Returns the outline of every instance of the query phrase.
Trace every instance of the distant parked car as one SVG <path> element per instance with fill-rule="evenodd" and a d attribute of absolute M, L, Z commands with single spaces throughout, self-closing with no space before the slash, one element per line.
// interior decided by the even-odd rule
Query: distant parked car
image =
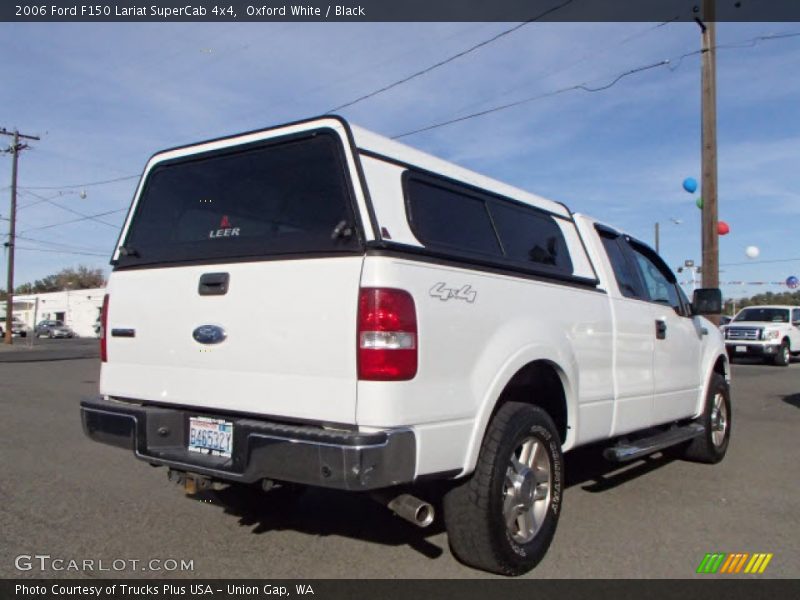
<path fill-rule="evenodd" d="M 759 357 L 780 366 L 788 366 L 792 355 L 800 355 L 800 306 L 773 305 L 771 306 L 753 306 L 742 309 L 723 330 L 727 352 L 731 359 L 739 357 Z"/>
<path fill-rule="evenodd" d="M 12 325 L 12 335 L 22 337 L 26 337 L 28 333 L 29 329 L 27 325 L 19 319 L 13 316 Z"/>
<path fill-rule="evenodd" d="M 47 320 L 45 321 L 41 321 L 35 328 L 35 337 L 62 338 L 72 338 L 76 335 L 72 330 L 61 321 L 51 320 Z"/>

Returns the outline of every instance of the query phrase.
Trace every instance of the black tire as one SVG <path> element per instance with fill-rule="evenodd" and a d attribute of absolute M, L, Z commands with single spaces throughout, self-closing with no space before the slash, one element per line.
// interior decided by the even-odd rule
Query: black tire
<path fill-rule="evenodd" d="M 790 348 L 787 340 L 783 340 L 779 349 L 774 358 L 774 364 L 778 366 L 782 366 L 784 367 L 788 366 L 791 360 Z"/>
<path fill-rule="evenodd" d="M 698 420 L 705 428 L 705 432 L 690 442 L 684 452 L 684 459 L 696 462 L 715 464 L 721 461 L 727 452 L 731 431 L 731 408 L 729 387 L 724 377 L 718 373 L 714 373 L 709 386 L 704 412 Z M 714 443 L 720 436 L 715 436 L 715 432 L 719 433 L 719 426 L 725 427 L 720 442 Z M 722 399 L 720 405 L 724 410 L 715 410 L 716 401 L 719 394 Z"/>
<path fill-rule="evenodd" d="M 552 420 L 546 412 L 539 407 L 517 402 L 506 402 L 497 412 L 490 423 L 482 444 L 475 472 L 445 494 L 443 503 L 445 523 L 452 552 L 463 563 L 482 570 L 505 575 L 520 575 L 533 569 L 545 555 L 554 536 L 562 504 L 563 462 L 559 436 Z M 533 454 L 541 460 L 546 456 L 549 467 L 549 494 L 541 500 L 546 503 L 540 507 L 541 522 L 528 542 L 515 540 L 504 518 L 504 504 L 507 493 L 507 472 L 513 475 L 511 460 L 524 441 L 531 438 L 540 450 Z M 519 486 L 530 492 L 529 502 L 535 500 L 534 493 L 540 490 L 538 477 L 530 476 L 526 483 Z M 518 520 L 511 527 L 518 528 Z"/>

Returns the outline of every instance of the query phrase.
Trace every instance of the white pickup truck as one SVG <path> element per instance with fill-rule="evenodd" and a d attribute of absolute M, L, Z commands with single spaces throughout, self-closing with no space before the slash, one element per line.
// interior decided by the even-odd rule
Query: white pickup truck
<path fill-rule="evenodd" d="M 629 461 L 672 446 L 688 458 L 715 464 L 726 454 L 731 424 L 728 359 L 720 331 L 700 315 L 720 312 L 719 290 L 698 290 L 689 303 L 666 264 L 645 244 L 556 203 L 477 174 L 349 124 L 342 119 L 328 116 L 159 152 L 148 161 L 115 250 L 102 316 L 100 396 L 81 402 L 83 428 L 91 439 L 131 449 L 140 460 L 167 467 L 170 479 L 192 489 L 226 485 L 257 488 L 318 486 L 371 493 L 401 517 L 424 527 L 433 520 L 433 505 L 417 496 L 428 487 L 444 487 L 444 519 L 454 555 L 470 566 L 510 575 L 525 573 L 540 561 L 553 539 L 563 500 L 564 451 L 605 439 L 608 460 Z M 441 486 L 420 486 L 435 479 Z"/>
<path fill-rule="evenodd" d="M 800 306 L 772 305 L 747 307 L 738 312 L 729 324 L 722 327 L 727 350 L 731 360 L 738 357 L 759 357 L 780 366 L 789 366 L 792 355 L 800 355 Z"/>

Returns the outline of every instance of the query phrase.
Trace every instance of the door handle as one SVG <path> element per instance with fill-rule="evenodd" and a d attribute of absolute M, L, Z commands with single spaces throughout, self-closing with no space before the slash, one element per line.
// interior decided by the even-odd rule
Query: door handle
<path fill-rule="evenodd" d="M 655 321 L 656 329 L 656 339 L 666 339 L 667 326 L 666 321 L 660 319 Z"/>
<path fill-rule="evenodd" d="M 225 272 L 221 273 L 206 273 L 201 276 L 199 281 L 198 290 L 199 295 L 224 295 L 228 292 L 229 274 Z"/>

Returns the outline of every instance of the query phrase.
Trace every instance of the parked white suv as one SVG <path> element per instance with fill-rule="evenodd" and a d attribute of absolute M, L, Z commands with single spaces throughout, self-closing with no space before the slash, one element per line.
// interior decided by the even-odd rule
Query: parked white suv
<path fill-rule="evenodd" d="M 800 306 L 771 305 L 769 306 L 753 306 L 742 309 L 723 330 L 727 350 L 731 359 L 738 357 L 761 357 L 765 360 L 781 366 L 788 366 L 792 355 L 800 355 Z"/>
<path fill-rule="evenodd" d="M 400 516 L 423 527 L 433 521 L 433 509 L 418 484 L 433 480 L 445 482 L 444 519 L 453 553 L 466 564 L 497 573 L 520 574 L 537 565 L 552 541 L 563 502 L 564 452 L 597 440 L 608 440 L 607 458 L 626 462 L 675 445 L 690 459 L 714 463 L 726 455 L 731 423 L 728 361 L 720 331 L 698 314 L 720 312 L 720 290 L 699 290 L 690 304 L 660 256 L 642 242 L 556 203 L 477 174 L 351 125 L 337 117 L 323 117 L 161 152 L 149 160 L 115 251 L 102 316 L 100 397 L 81 402 L 83 427 L 90 438 L 133 450 L 140 460 L 167 467 L 170 478 L 190 490 L 224 484 L 270 488 L 288 483 L 371 492 Z"/>

